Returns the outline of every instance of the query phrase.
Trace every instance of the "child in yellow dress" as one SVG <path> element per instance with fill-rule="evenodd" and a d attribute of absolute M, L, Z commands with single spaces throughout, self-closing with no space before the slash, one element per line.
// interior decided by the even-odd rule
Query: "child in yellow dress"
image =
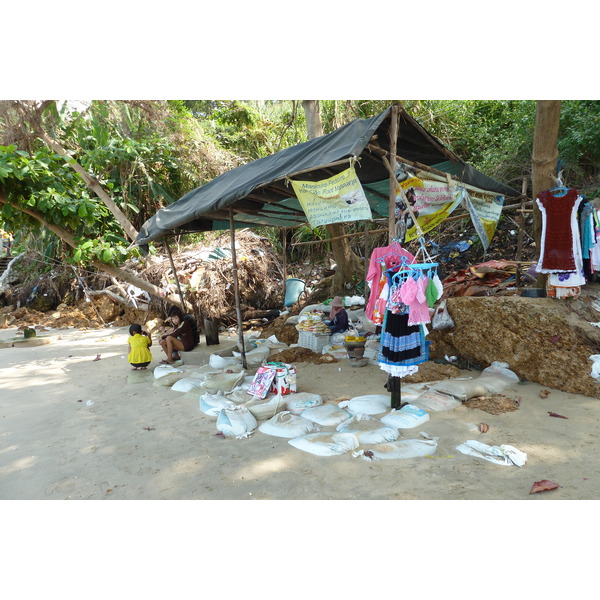
<path fill-rule="evenodd" d="M 128 340 L 129 349 L 128 360 L 132 366 L 132 370 L 142 369 L 146 369 L 152 360 L 152 355 L 149 349 L 152 345 L 152 341 L 150 336 L 147 332 L 143 331 L 140 324 L 135 323 L 130 326 L 129 331 L 130 336 Z"/>

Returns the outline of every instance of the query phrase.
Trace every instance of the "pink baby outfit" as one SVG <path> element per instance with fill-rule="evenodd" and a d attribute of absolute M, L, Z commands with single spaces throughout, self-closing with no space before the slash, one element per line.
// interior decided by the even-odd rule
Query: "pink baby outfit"
<path fill-rule="evenodd" d="M 428 278 L 421 276 L 416 280 L 409 275 L 407 279 L 401 287 L 399 294 L 402 302 L 408 306 L 409 310 L 408 325 L 416 325 L 429 322 L 430 318 L 429 309 L 425 292 L 428 284 Z"/>
<path fill-rule="evenodd" d="M 371 256 L 366 280 L 370 287 L 370 293 L 368 302 L 365 309 L 365 313 L 368 319 L 377 324 L 382 324 L 386 308 L 389 288 L 388 288 L 385 270 L 398 265 L 402 257 L 406 257 L 409 263 L 414 262 L 415 258 L 411 253 L 401 247 L 398 243 L 395 242 L 390 245 L 385 247 L 378 247 L 373 249 Z M 378 259 L 383 259 L 383 263 L 378 261 Z"/>

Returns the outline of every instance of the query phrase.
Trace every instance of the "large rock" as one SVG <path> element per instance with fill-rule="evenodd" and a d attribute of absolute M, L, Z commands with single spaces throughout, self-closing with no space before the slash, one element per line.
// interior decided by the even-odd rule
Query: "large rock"
<path fill-rule="evenodd" d="M 600 321 L 600 313 L 596 308 L 600 294 L 600 286 L 584 286 L 581 299 L 526 298 L 518 296 L 490 297 L 452 297 L 447 300 L 448 309 L 455 323 L 455 328 L 441 331 L 431 330 L 428 338 L 432 343 L 430 349 L 430 359 L 442 358 L 446 355 L 455 355 L 485 367 L 496 361 L 506 362 L 521 378 L 563 391 L 600 398 L 600 384 L 591 375 L 592 362 L 589 357 L 600 352 L 600 330 L 590 323 Z"/>

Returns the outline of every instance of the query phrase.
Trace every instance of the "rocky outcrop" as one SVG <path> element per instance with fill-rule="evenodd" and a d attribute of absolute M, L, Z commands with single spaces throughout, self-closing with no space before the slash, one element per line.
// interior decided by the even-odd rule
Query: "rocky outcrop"
<path fill-rule="evenodd" d="M 560 390 L 600 398 L 600 383 L 591 376 L 592 362 L 589 357 L 600 352 L 600 329 L 590 323 L 600 322 L 600 286 L 596 284 L 582 287 L 582 295 L 577 299 L 527 298 L 519 296 L 483 297 L 452 297 L 447 300 L 448 309 L 455 323 L 455 328 L 441 331 L 431 330 L 427 338 L 431 341 L 430 358 L 442 358 L 446 355 L 453 355 L 487 368 L 494 361 L 506 362 L 520 378 Z"/>

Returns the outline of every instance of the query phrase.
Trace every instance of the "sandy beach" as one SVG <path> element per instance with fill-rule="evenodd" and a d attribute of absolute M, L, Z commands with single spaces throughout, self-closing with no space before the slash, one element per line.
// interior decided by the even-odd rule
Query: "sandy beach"
<path fill-rule="evenodd" d="M 496 415 L 462 406 L 450 411 L 431 413 L 431 420 L 414 430 L 402 430 L 402 439 L 417 438 L 420 431 L 439 437 L 437 449 L 430 457 L 367 461 L 350 453 L 340 456 L 316 456 L 293 447 L 286 440 L 256 431 L 250 438 L 240 439 L 217 436 L 216 419 L 200 413 L 198 399 L 166 387 L 154 387 L 152 370 L 132 374 L 126 359 L 126 327 L 81 331 L 74 329 L 45 332 L 53 339 L 47 346 L 0 348 L 0 498 L 12 500 L 255 500 L 266 499 L 277 500 L 525 500 L 536 503 L 551 500 L 587 500 L 600 498 L 600 467 L 596 450 L 600 433 L 599 399 L 551 390 L 545 398 L 540 397 L 541 385 L 521 382 L 503 391 L 506 397 L 520 397 L 520 409 Z M 297 363 L 297 391 L 320 393 L 326 401 L 368 394 L 384 394 L 385 375 L 376 364 L 354 369 L 344 360 L 331 364 Z M 455 447 L 473 438 L 491 446 L 509 444 L 528 455 L 524 467 L 502 466 L 458 452 Z M 553 480 L 561 487 L 541 493 L 529 494 L 535 481 Z M 207 357 L 220 346 L 206 347 L 203 341 L 200 351 Z M 153 368 L 162 357 L 155 343 Z M 488 433 L 480 433 L 478 426 L 483 421 L 490 427 Z M 2 340 L 16 334 L 14 330 L 3 330 Z M 477 377 L 478 372 L 464 371 L 463 376 Z M 550 417 L 550 411 L 568 418 Z"/>

